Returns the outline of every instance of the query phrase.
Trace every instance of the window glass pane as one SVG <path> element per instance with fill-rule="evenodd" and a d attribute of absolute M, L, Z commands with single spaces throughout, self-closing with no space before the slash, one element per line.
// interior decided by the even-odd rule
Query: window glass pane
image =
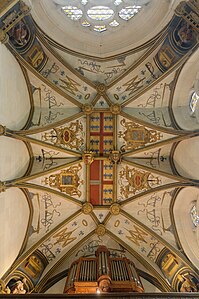
<path fill-rule="evenodd" d="M 88 3 L 88 0 L 81 0 L 81 2 L 84 6 L 85 5 Z"/>
<path fill-rule="evenodd" d="M 122 0 L 115 0 L 114 3 L 116 6 L 122 3 Z"/>
<path fill-rule="evenodd" d="M 110 26 L 115 27 L 119 26 L 119 23 L 115 20 L 109 24 Z"/>
<path fill-rule="evenodd" d="M 87 11 L 87 15 L 92 19 L 94 20 L 101 21 L 109 19 L 114 13 L 114 11 L 108 7 L 102 6 L 95 6 L 97 7 L 93 7 Z"/>
<path fill-rule="evenodd" d="M 98 32 L 102 32 L 107 30 L 106 26 L 105 25 L 99 26 L 95 25 L 94 27 L 94 31 Z"/>
<path fill-rule="evenodd" d="M 199 216 L 197 212 L 196 206 L 194 205 L 191 210 L 190 213 L 192 222 L 196 228 L 199 224 Z"/>
<path fill-rule="evenodd" d="M 199 97 L 196 92 L 193 92 L 191 96 L 189 105 L 191 110 L 191 112 L 195 112 L 196 106 L 199 99 Z"/>
<path fill-rule="evenodd" d="M 134 15 L 138 13 L 141 8 L 141 6 L 137 5 L 133 5 L 135 6 L 129 6 L 122 9 L 119 13 L 119 15 L 122 19 L 127 21 L 127 20 L 131 19 Z"/>
<path fill-rule="evenodd" d="M 62 9 L 67 16 L 71 19 L 74 20 L 78 20 L 82 17 L 83 13 L 82 10 L 76 7 L 72 6 L 66 6 L 62 8 Z"/>
<path fill-rule="evenodd" d="M 84 20 L 82 23 L 82 26 L 86 27 L 90 27 L 91 25 L 88 21 Z"/>
<path fill-rule="evenodd" d="M 81 22 L 79 22 L 79 26 L 85 27 L 90 27 L 89 30 L 91 31 L 102 32 L 108 29 L 119 27 L 124 22 L 129 20 L 141 10 L 142 6 L 140 5 L 135 5 L 125 6 L 125 0 L 114 0 L 110 1 L 110 7 L 108 6 L 100 5 L 101 1 L 96 0 L 91 3 L 96 3 L 96 5 L 87 10 L 87 5 L 92 2 L 89 0 L 78 0 L 74 2 L 78 4 L 73 6 L 73 1 L 67 0 L 67 5 L 61 8 L 64 13 L 73 21 L 77 21 L 81 19 Z M 114 19 L 114 16 L 117 17 L 116 14 L 120 15 L 121 21 Z M 109 20 L 110 18 L 109 25 L 103 21 Z M 151 0 L 146 0 L 144 1 L 148 2 Z M 132 3 L 135 3 L 134 0 L 132 0 Z M 56 0 L 53 1 L 56 2 Z M 79 8 L 78 6 L 79 2 Z M 138 3 L 140 2 L 135 2 Z"/>

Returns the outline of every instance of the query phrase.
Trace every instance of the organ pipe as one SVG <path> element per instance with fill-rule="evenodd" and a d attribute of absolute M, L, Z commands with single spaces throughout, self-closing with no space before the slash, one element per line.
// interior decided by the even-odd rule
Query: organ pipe
<path fill-rule="evenodd" d="M 95 293 L 100 290 L 100 292 L 142 292 L 144 291 L 138 274 L 137 273 L 133 263 L 126 258 L 112 258 L 108 250 L 105 246 L 101 246 L 97 249 L 95 258 L 89 258 L 83 257 L 78 260 L 72 264 L 69 273 L 66 283 L 65 289 L 65 293 Z"/>

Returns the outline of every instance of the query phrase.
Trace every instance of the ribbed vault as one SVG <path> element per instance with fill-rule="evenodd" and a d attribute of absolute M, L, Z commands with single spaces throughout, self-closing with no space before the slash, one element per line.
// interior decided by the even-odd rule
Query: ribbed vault
<path fill-rule="evenodd" d="M 117 37 L 117 47 L 104 37 L 99 40 L 107 51 L 99 51 L 97 43 L 92 53 L 87 42 L 77 48 L 77 36 L 74 37 L 74 49 L 67 38 L 63 43 L 64 36 L 74 34 L 72 30 L 60 28 L 55 23 L 56 12 L 51 10 L 53 1 L 27 1 L 32 10 L 21 1 L 5 1 L 0 18 L 2 49 L 9 67 L 14 59 L 12 73 L 3 86 L 2 94 L 8 97 L 1 99 L 4 112 L 13 106 L 13 98 L 8 89 L 12 84 L 14 75 L 19 81 L 16 90 L 16 116 L 13 111 L 8 119 L 2 115 L 0 128 L 1 156 L 1 202 L 6 206 L 1 212 L 6 235 L 0 254 L 3 258 L 2 279 L 7 283 L 13 278 L 27 278 L 27 292 L 44 292 L 54 285 L 57 293 L 72 262 L 81 256 L 92 256 L 99 244 L 108 247 L 112 256 L 125 256 L 134 262 L 142 277 L 162 291 L 182 291 L 187 278 L 196 285 L 198 281 L 197 244 L 197 224 L 193 232 L 193 220 L 190 214 L 191 205 L 197 200 L 198 184 L 197 156 L 198 142 L 198 126 L 189 113 L 183 114 L 178 108 L 182 106 L 188 110 L 188 95 L 197 77 L 198 39 L 198 28 L 194 17 L 198 12 L 198 5 L 194 0 L 178 5 L 180 1 L 164 1 L 163 10 L 158 9 L 159 1 L 153 0 L 148 8 L 157 23 L 158 32 L 149 28 L 144 36 L 148 15 L 140 28 L 141 32 L 137 39 L 133 32 L 138 24 L 129 31 L 133 38 L 121 45 Z M 16 240 L 16 247 L 8 261 L 6 253 Z M 12 226 L 19 239 L 13 240 L 11 231 Z M 18 215 L 10 228 L 6 228 L 16 213 Z M 191 68 L 193 72 L 184 84 L 186 74 Z M 150 284 L 146 283 L 146 289 L 150 290 Z M 193 194 L 187 202 L 188 193 Z M 190 235 L 187 241 L 185 231 Z M 53 18 L 46 20 L 53 13 Z M 196 204 L 196 215 L 199 210 Z"/>

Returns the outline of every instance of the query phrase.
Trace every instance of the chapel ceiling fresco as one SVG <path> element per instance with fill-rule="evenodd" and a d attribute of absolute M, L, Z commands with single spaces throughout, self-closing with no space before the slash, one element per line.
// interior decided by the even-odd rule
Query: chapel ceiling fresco
<path fill-rule="evenodd" d="M 30 9 L 21 1 L 13 1 L 0 18 L 0 37 L 3 44 L 13 53 L 20 65 L 27 83 L 31 106 L 29 118 L 23 129 L 17 131 L 1 126 L 1 135 L 20 140 L 26 144 L 30 155 L 29 167 L 23 177 L 1 183 L 1 192 L 14 187 L 23 191 L 29 204 L 30 212 L 28 229 L 18 258 L 2 278 L 6 283 L 12 278 L 26 277 L 29 292 L 40 292 L 48 281 L 65 261 L 69 267 L 74 255 L 92 255 L 96 246 L 103 244 L 111 249 L 111 254 L 121 254 L 121 250 L 139 262 L 148 274 L 155 278 L 165 291 L 180 291 L 184 281 L 189 280 L 195 287 L 199 282 L 197 266 L 186 255 L 179 241 L 173 215 L 174 203 L 179 191 L 193 186 L 198 187 L 198 181 L 178 175 L 173 158 L 176 144 L 199 135 L 197 131 L 183 131 L 177 124 L 171 107 L 176 83 L 180 72 L 186 62 L 198 46 L 198 25 L 199 5 L 197 1 L 192 0 L 178 4 L 172 19 L 167 27 L 151 44 L 134 51 L 103 60 L 91 57 L 69 53 L 44 36 L 32 19 Z"/>

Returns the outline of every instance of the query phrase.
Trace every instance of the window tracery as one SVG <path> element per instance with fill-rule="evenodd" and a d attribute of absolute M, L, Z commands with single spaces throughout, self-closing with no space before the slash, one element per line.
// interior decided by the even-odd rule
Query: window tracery
<path fill-rule="evenodd" d="M 189 105 L 190 109 L 192 114 L 195 112 L 198 100 L 199 100 L 199 95 L 194 91 L 193 91 L 190 98 Z"/>
<path fill-rule="evenodd" d="M 114 29 L 120 27 L 124 24 L 131 19 L 141 11 L 144 5 L 148 4 L 149 0 L 115 0 L 103 1 L 81 0 L 74 0 L 66 1 L 66 5 L 60 5 L 58 1 L 54 0 L 55 3 L 57 3 L 63 13 L 70 19 L 75 22 L 79 22 L 79 25 L 90 30 L 97 32 L 103 32 L 109 30 L 116 30 Z"/>
<path fill-rule="evenodd" d="M 197 205 L 194 205 L 191 210 L 190 213 L 192 222 L 195 227 L 197 227 L 199 224 L 199 217 L 198 212 L 196 206 Z"/>

